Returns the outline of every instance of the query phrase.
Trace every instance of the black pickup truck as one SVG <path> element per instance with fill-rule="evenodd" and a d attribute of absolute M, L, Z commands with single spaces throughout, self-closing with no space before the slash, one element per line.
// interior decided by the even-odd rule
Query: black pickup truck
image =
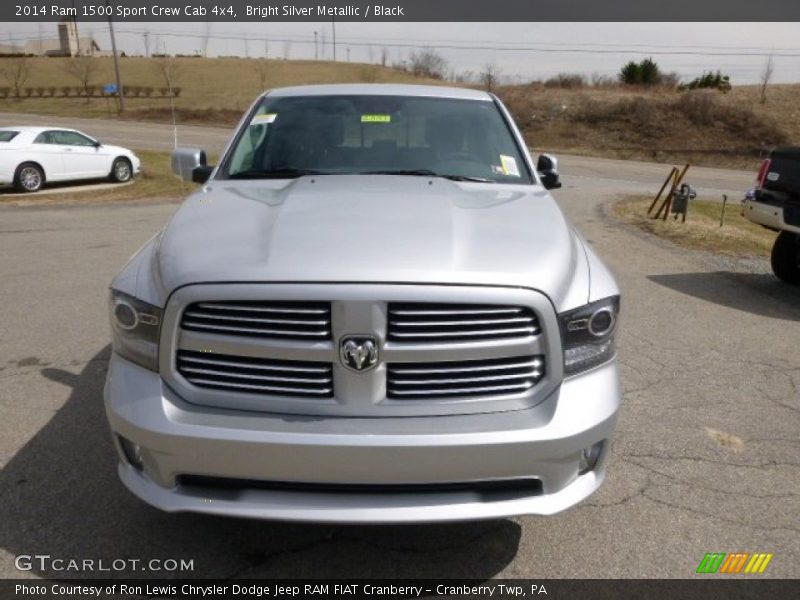
<path fill-rule="evenodd" d="M 772 251 L 771 258 L 772 269 L 776 276 L 787 283 L 800 285 L 800 146 L 776 148 L 763 163 L 759 171 L 756 187 L 753 195 L 744 201 L 743 214 L 748 220 L 779 232 Z"/>

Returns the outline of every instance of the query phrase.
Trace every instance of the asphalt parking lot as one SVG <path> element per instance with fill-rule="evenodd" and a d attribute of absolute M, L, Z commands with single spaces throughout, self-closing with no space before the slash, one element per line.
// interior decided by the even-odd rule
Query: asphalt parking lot
<path fill-rule="evenodd" d="M 615 271 L 624 293 L 620 359 L 625 393 L 608 479 L 599 492 L 579 506 L 552 518 L 524 518 L 443 526 L 357 527 L 296 525 L 160 513 L 132 497 L 118 481 L 102 403 L 102 387 L 109 354 L 106 285 L 131 254 L 163 225 L 175 209 L 174 204 L 29 208 L 0 207 L 0 499 L 0 577 L 37 577 L 58 575 L 45 569 L 20 572 L 14 568 L 14 556 L 38 553 L 67 558 L 193 558 L 195 571 L 181 575 L 230 578 L 347 577 L 691 577 L 706 552 L 774 552 L 766 577 L 800 577 L 800 294 L 767 274 L 721 266 L 706 256 L 658 243 L 606 217 L 602 207 L 621 194 L 659 187 L 647 170 L 659 174 L 664 168 L 575 158 L 563 161 L 564 188 L 555 194 L 569 216 Z M 751 175 L 708 170 L 700 173 L 700 184 L 714 192 L 740 194 Z"/>

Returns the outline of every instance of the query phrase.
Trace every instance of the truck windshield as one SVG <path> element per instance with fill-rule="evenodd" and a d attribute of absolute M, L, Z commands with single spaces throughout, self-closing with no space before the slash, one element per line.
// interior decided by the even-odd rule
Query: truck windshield
<path fill-rule="evenodd" d="M 314 174 L 336 175 L 362 174 L 439 176 L 462 181 L 521 184 L 531 184 L 531 176 L 508 125 L 495 104 L 491 101 L 405 96 L 363 95 L 265 97 L 253 114 L 248 125 L 238 135 L 233 149 L 221 170 L 222 178 L 288 178 Z"/>

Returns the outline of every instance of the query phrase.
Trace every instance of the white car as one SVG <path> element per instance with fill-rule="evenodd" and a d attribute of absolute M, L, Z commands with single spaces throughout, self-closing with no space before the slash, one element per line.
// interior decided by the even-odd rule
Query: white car
<path fill-rule="evenodd" d="M 140 159 L 131 151 L 121 147 L 103 144 L 79 131 L 63 128 L 22 126 L 22 127 L 0 127 L 0 185 L 13 185 L 19 192 L 35 192 L 40 190 L 44 184 L 77 180 L 107 178 L 120 183 L 129 181 L 141 171 Z"/>

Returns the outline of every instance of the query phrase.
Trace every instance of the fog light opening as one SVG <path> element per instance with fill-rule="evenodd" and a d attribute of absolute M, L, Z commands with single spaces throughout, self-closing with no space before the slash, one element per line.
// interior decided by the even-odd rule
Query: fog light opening
<path fill-rule="evenodd" d="M 583 475 L 595 469 L 595 467 L 602 453 L 605 441 L 601 441 L 587 448 L 583 449 L 580 453 L 578 471 L 578 475 Z"/>
<path fill-rule="evenodd" d="M 142 450 L 140 446 L 121 436 L 118 436 L 119 442 L 126 459 L 128 463 L 136 469 L 141 471 L 143 467 L 142 454 Z"/>

